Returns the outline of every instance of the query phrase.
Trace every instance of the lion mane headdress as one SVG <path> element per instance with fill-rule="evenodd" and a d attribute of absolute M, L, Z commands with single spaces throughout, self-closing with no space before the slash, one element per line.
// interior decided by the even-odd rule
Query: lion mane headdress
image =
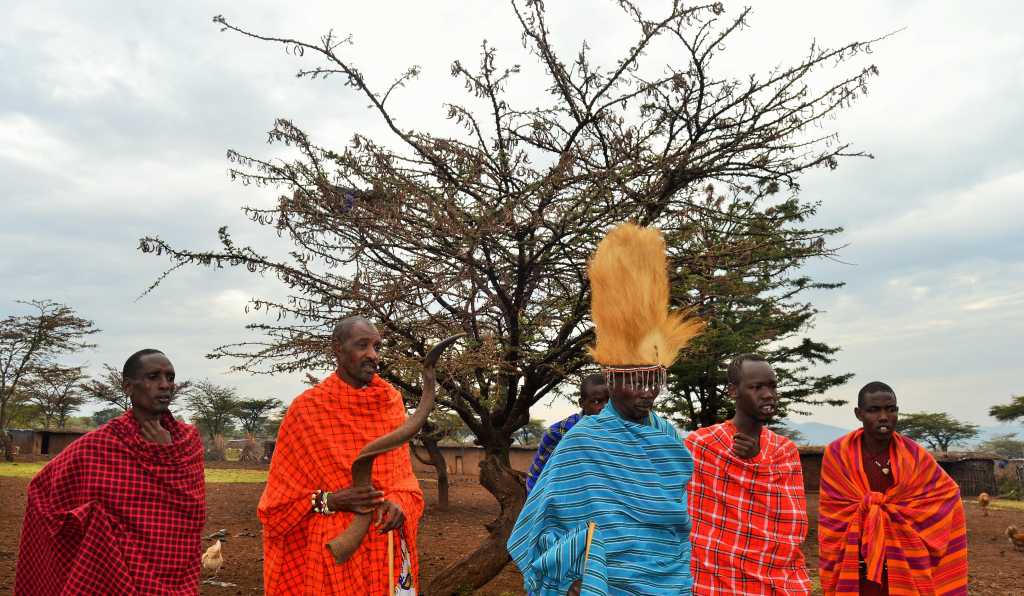
<path fill-rule="evenodd" d="M 630 384 L 644 387 L 665 386 L 667 379 L 666 369 L 674 363 L 681 349 L 703 330 L 705 323 L 687 310 L 669 310 L 669 286 L 665 242 L 659 230 L 626 223 L 613 228 L 599 244 L 589 263 L 588 273 L 591 285 L 591 316 L 595 326 L 596 344 L 588 349 L 592 359 L 600 365 L 606 377 L 623 373 Z"/>

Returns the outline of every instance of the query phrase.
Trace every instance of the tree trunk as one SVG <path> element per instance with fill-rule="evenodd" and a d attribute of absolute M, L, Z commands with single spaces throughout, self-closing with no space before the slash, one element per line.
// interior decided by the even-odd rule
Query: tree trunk
<path fill-rule="evenodd" d="M 4 460 L 8 462 L 13 462 L 14 458 L 12 440 L 4 427 L 0 427 L 0 443 L 2 446 Z"/>
<path fill-rule="evenodd" d="M 445 596 L 469 593 L 483 586 L 497 575 L 510 560 L 506 544 L 525 499 L 525 483 L 522 474 L 512 469 L 509 464 L 507 454 L 488 453 L 480 465 L 480 484 L 495 496 L 501 508 L 498 517 L 486 526 L 490 535 L 477 549 L 461 560 L 444 569 L 432 580 L 423 593 L 432 596 Z"/>
<path fill-rule="evenodd" d="M 435 468 L 437 478 L 438 500 L 438 508 L 442 511 L 447 511 L 449 507 L 449 481 L 446 462 L 441 451 L 438 446 L 438 440 L 421 435 L 419 438 L 429 456 L 429 460 L 425 460 L 415 452 L 415 445 L 412 446 L 413 452 L 420 461 Z"/>

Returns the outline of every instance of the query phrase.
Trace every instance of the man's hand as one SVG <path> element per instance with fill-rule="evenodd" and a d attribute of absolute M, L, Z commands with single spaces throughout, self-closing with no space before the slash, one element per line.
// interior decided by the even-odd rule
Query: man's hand
<path fill-rule="evenodd" d="M 333 511 L 343 511 L 362 514 L 372 513 L 383 501 L 383 493 L 371 487 L 351 487 L 330 493 L 327 502 L 329 508 Z"/>
<path fill-rule="evenodd" d="M 750 459 L 756 456 L 759 452 L 759 440 L 751 437 L 742 433 L 736 433 L 733 437 L 732 453 L 737 457 L 743 459 Z"/>
<path fill-rule="evenodd" d="M 163 445 L 171 445 L 173 441 L 170 432 L 163 428 L 158 419 L 149 419 L 140 423 L 140 430 L 142 435 L 145 440 Z"/>
<path fill-rule="evenodd" d="M 400 506 L 391 501 L 383 500 L 377 508 L 375 514 L 375 525 L 379 528 L 379 532 L 382 534 L 401 528 L 405 520 L 405 516 Z"/>
<path fill-rule="evenodd" d="M 567 596 L 579 596 L 581 592 L 582 580 L 575 580 L 571 585 L 567 592 Z"/>

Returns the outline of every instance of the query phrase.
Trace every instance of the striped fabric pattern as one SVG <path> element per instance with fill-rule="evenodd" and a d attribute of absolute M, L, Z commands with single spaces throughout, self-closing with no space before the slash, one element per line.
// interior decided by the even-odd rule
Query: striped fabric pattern
<path fill-rule="evenodd" d="M 866 578 L 877 583 L 881 580 L 883 563 L 888 567 L 889 592 L 890 596 L 946 596 L 967 594 L 967 546 L 965 516 L 958 486 L 941 468 L 931 454 L 910 439 L 894 432 L 890 453 L 894 485 L 883 494 L 870 491 L 861 456 L 862 429 L 858 429 L 830 444 L 824 454 L 821 479 L 819 535 L 821 584 L 826 595 L 857 595 L 859 586 L 859 561 L 866 561 Z"/>
<path fill-rule="evenodd" d="M 524 505 L 507 545 L 510 554 L 523 574 L 526 591 L 539 595 L 565 594 L 572 582 L 581 578 L 587 523 L 594 520 L 596 526 L 581 594 L 690 594 L 690 519 L 687 511 L 686 486 L 692 474 L 692 458 L 673 426 L 652 413 L 648 425 L 625 421 L 610 404 L 597 415 L 584 417 L 559 443 Z"/>
<path fill-rule="evenodd" d="M 810 583 L 801 547 L 808 528 L 802 472 L 798 450 L 791 441 L 763 427 L 759 438 L 760 452 L 748 461 L 730 453 L 736 428 L 731 421 L 700 429 L 688 435 L 686 441 L 695 461 L 694 476 L 689 488 L 692 529 L 694 594 L 716 596 L 804 595 L 810 593 Z"/>
<path fill-rule="evenodd" d="M 563 437 L 582 417 L 582 413 L 576 413 L 550 426 L 543 436 L 536 454 L 529 470 L 526 485 L 527 494 L 531 491 L 539 478 L 546 463 Z"/>

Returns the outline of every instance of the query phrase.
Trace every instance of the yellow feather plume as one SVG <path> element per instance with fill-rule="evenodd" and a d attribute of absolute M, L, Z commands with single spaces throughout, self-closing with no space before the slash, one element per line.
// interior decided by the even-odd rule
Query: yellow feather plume
<path fill-rule="evenodd" d="M 676 359 L 680 350 L 704 329 L 704 322 L 685 311 L 669 311 L 669 289 L 665 243 L 660 231 L 627 223 L 616 227 L 600 242 L 588 265 L 591 285 L 591 312 L 597 338 L 589 353 L 595 362 L 606 366 L 670 366 Z"/>

